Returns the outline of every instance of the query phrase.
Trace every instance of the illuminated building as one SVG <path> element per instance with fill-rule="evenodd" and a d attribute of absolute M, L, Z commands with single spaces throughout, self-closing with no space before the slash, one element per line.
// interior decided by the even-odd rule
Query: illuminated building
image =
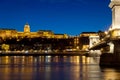
<path fill-rule="evenodd" d="M 68 38 L 68 35 L 66 34 L 55 34 L 50 30 L 40 30 L 36 32 L 31 32 L 30 30 L 30 26 L 27 22 L 24 27 L 24 32 L 20 32 L 14 29 L 0 29 L 0 35 L 1 33 L 0 37 L 4 39 L 5 38 L 12 38 L 17 37 L 15 38 L 23 37 L 21 38 L 25 37 L 32 38 L 36 37 L 49 38 Z"/>
<path fill-rule="evenodd" d="M 92 47 L 90 46 L 95 44 L 92 43 L 97 43 L 99 40 L 99 36 L 97 32 L 83 32 L 80 34 L 79 41 L 80 50 L 88 50 L 90 48 L 88 47 Z"/>
<path fill-rule="evenodd" d="M 42 50 L 44 51 L 50 49 L 61 50 L 66 48 L 66 46 L 69 46 L 69 41 L 67 40 L 71 40 L 70 41 L 72 40 L 68 38 L 70 37 L 66 34 L 55 34 L 53 31 L 49 30 L 39 30 L 36 32 L 31 32 L 30 27 L 30 26 L 28 23 L 24 25 L 24 31 L 22 32 L 18 31 L 14 29 L 0 29 L 0 46 L 4 46 L 2 47 L 0 47 L 2 51 L 3 50 L 13 50 L 11 51 L 22 50 L 20 51 L 25 50 Z M 10 46 L 8 47 L 6 49 L 6 46 Z"/>
<path fill-rule="evenodd" d="M 14 29 L 0 29 L 0 35 L 1 33 L 0 37 L 4 39 L 9 37 L 10 38 L 17 37 L 17 31 Z"/>
<path fill-rule="evenodd" d="M 1 45 L 5 44 L 10 46 L 10 50 L 33 50 L 31 49 L 38 50 L 44 50 L 48 49 L 59 50 L 71 49 L 78 50 L 89 50 L 87 49 L 91 46 L 91 42 L 92 43 L 94 42 L 91 40 L 98 41 L 99 37 L 98 33 L 94 32 L 84 32 L 82 33 L 78 36 L 72 36 L 70 37 L 69 35 L 65 34 L 56 34 L 52 31 L 50 30 L 39 30 L 36 32 L 31 32 L 30 27 L 30 26 L 28 23 L 24 25 L 24 31 L 22 32 L 18 31 L 14 29 L 0 29 L 0 45 L 3 46 Z M 93 38 L 95 39 L 92 39 Z"/>

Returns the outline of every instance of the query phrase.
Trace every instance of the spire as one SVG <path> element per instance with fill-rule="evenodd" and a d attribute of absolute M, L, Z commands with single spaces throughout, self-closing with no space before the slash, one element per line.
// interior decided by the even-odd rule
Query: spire
<path fill-rule="evenodd" d="M 27 21 L 25 25 L 29 25 Z"/>

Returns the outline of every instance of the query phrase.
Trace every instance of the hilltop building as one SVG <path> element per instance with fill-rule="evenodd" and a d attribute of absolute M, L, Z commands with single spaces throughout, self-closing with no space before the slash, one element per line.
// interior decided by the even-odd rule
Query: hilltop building
<path fill-rule="evenodd" d="M 12 50 L 32 50 L 30 49 L 36 50 L 34 49 L 41 50 L 46 50 L 44 49 L 49 48 L 53 50 L 53 49 L 56 50 L 77 50 L 88 51 L 90 47 L 94 45 L 95 43 L 99 42 L 100 38 L 104 36 L 103 33 L 104 32 L 83 32 L 79 35 L 75 36 L 71 36 L 71 38 L 69 35 L 65 34 L 55 34 L 53 31 L 49 30 L 39 30 L 36 32 L 31 32 L 30 26 L 27 22 L 24 26 L 23 32 L 18 31 L 14 29 L 0 29 L 0 46 L 1 46 L 5 44 L 10 46 L 9 49 Z"/>
<path fill-rule="evenodd" d="M 68 38 L 68 35 L 66 34 L 56 34 L 50 30 L 40 30 L 36 32 L 31 32 L 30 30 L 30 26 L 27 22 L 24 27 L 24 32 L 20 32 L 14 29 L 0 29 L 0 33 L 1 35 L 0 36 L 2 39 L 7 38 L 15 38 L 13 37 L 17 38 L 26 37 L 32 38 L 36 37 L 49 38 Z"/>

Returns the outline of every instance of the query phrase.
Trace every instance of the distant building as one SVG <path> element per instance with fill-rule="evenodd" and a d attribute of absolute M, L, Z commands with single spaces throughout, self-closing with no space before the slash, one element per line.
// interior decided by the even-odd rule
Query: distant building
<path fill-rule="evenodd" d="M 79 38 L 79 42 L 80 50 L 88 50 L 90 46 L 91 47 L 92 46 L 99 41 L 100 37 L 99 39 L 99 36 L 97 32 L 83 32 L 79 35 L 80 37 Z"/>
<path fill-rule="evenodd" d="M 0 35 L 1 33 L 0 37 L 4 39 L 5 38 L 15 38 L 13 37 L 17 38 L 22 37 L 27 37 L 32 38 L 36 37 L 49 38 L 68 38 L 68 35 L 66 34 L 53 34 L 55 33 L 50 30 L 40 30 L 36 32 L 31 32 L 30 30 L 30 26 L 27 22 L 24 27 L 24 32 L 20 32 L 14 29 L 0 29 Z"/>
<path fill-rule="evenodd" d="M 9 37 L 9 38 L 16 37 L 17 37 L 17 31 L 14 29 L 0 29 L 0 35 L 1 33 L 0 37 L 4 38 L 2 39 Z"/>
<path fill-rule="evenodd" d="M 89 48 L 98 42 L 99 42 L 101 36 L 102 39 L 103 35 L 104 37 L 103 32 L 99 31 L 100 32 L 83 32 L 78 36 L 79 35 L 71 37 L 69 35 L 65 34 L 57 34 L 50 30 L 39 30 L 35 32 L 31 32 L 30 26 L 27 22 L 24 26 L 24 31 L 22 32 L 18 31 L 14 29 L 0 29 L 0 45 L 4 44 L 8 44 L 10 45 L 10 49 L 15 50 L 15 48 L 23 50 L 24 49 L 36 49 L 41 50 L 47 48 L 45 47 L 49 47 L 53 49 L 63 50 L 66 49 L 83 50 L 84 51 L 89 50 Z M 29 45 L 30 44 L 32 45 Z"/>

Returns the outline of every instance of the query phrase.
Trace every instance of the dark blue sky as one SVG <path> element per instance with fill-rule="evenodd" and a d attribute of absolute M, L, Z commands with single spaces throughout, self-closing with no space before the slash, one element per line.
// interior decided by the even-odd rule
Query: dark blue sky
<path fill-rule="evenodd" d="M 110 0 L 0 0 L 0 28 L 11 28 L 15 29 L 19 31 L 23 31 L 23 28 L 27 21 L 30 25 L 32 33 L 33 31 L 44 30 L 51 30 L 55 33 L 65 33 L 71 35 L 77 35 L 81 33 L 82 32 L 91 32 L 100 30 L 104 31 L 110 26 L 112 21 L 111 19 L 112 15 L 111 14 L 111 10 L 108 6 L 110 2 Z"/>

